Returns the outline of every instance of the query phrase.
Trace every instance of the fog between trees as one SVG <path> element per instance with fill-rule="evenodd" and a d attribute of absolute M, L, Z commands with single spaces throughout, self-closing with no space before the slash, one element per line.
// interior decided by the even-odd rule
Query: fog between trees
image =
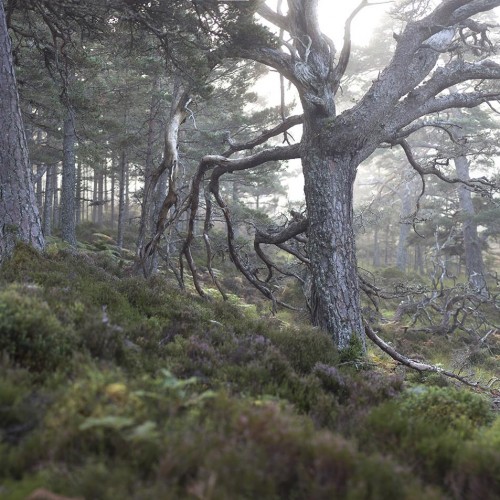
<path fill-rule="evenodd" d="M 431 281 L 427 304 L 445 280 L 462 283 L 462 292 L 446 296 L 453 304 L 471 300 L 492 302 L 498 265 L 497 120 L 498 81 L 496 8 L 500 1 L 396 2 L 370 46 L 353 48 L 350 38 L 351 21 L 360 10 L 370 8 L 370 1 L 362 1 L 346 22 L 342 45 L 336 46 L 319 28 L 315 2 L 292 0 L 280 3 L 276 11 L 262 1 L 213 3 L 179 0 L 168 3 L 132 1 L 5 1 L 1 87 L 4 116 L 17 117 L 16 86 L 8 53 L 12 52 L 24 124 L 2 122 L 2 151 L 15 151 L 2 160 L 3 192 L 15 192 L 14 202 L 2 197 L 2 261 L 10 252 L 16 238 L 43 248 L 42 234 L 57 234 L 71 246 L 76 246 L 76 226 L 89 223 L 115 230 L 117 246 L 135 249 L 133 272 L 149 276 L 160 268 L 175 272 L 181 286 L 190 279 L 200 295 L 206 295 L 200 265 L 224 295 L 215 270 L 217 254 L 227 253 L 238 271 L 276 307 L 306 307 L 313 324 L 328 332 L 342 350 L 355 341 L 365 344 L 361 292 L 376 306 L 382 297 L 399 298 L 411 309 L 421 302 L 401 274 L 402 289 L 383 290 L 375 271 L 383 267 L 387 275 L 409 272 Z M 300 160 L 305 183 L 305 204 L 283 207 L 286 160 Z M 280 104 L 266 109 L 254 91 L 254 83 L 268 69 L 281 74 Z M 279 292 L 284 276 L 298 281 L 305 294 L 302 302 L 288 305 Z M 28 163 L 24 135 L 28 143 L 32 168 Z M 14 43 L 9 47 L 5 24 Z"/>

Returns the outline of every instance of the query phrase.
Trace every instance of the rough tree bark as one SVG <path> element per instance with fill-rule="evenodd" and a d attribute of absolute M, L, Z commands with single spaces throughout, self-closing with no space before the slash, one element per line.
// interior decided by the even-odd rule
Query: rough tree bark
<path fill-rule="evenodd" d="M 41 221 L 36 203 L 26 140 L 19 104 L 19 100 L 11 50 L 11 42 L 8 34 L 3 3 L 0 2 L 0 154 L 0 263 L 10 256 L 17 242 L 25 242 L 40 250 L 44 249 L 45 243 L 41 226 Z"/>

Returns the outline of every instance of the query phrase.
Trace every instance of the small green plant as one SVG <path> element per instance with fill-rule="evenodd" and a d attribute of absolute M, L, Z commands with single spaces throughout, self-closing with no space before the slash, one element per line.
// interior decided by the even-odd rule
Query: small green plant
<path fill-rule="evenodd" d="M 356 363 L 363 359 L 365 355 L 365 348 L 362 340 L 359 335 L 352 335 L 349 344 L 349 346 L 341 350 L 339 354 L 341 363 Z"/>

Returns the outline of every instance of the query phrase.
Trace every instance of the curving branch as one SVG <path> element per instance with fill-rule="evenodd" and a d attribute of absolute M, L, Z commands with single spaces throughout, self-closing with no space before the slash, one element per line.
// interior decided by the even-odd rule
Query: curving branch
<path fill-rule="evenodd" d="M 361 2 L 354 10 L 347 19 L 344 26 L 344 34 L 343 45 L 340 53 L 339 60 L 335 68 L 333 75 L 333 92 L 336 93 L 339 89 L 341 80 L 343 77 L 347 68 L 351 52 L 351 28 L 352 22 L 358 13 L 364 8 L 373 4 L 369 4 L 368 0 L 362 0 Z"/>
<path fill-rule="evenodd" d="M 163 231 L 177 219 L 185 211 L 189 212 L 188 231 L 182 247 L 180 258 L 181 275 L 179 279 L 183 280 L 183 258 L 185 258 L 193 279 L 194 284 L 196 289 L 201 296 L 206 296 L 199 281 L 196 265 L 191 254 L 191 247 L 195 237 L 194 233 L 195 221 L 198 213 L 200 196 L 203 182 L 207 173 L 212 171 L 205 199 L 206 203 L 203 235 L 207 256 L 207 267 L 214 283 L 224 298 L 225 294 L 217 281 L 211 265 L 212 259 L 212 253 L 209 235 L 211 223 L 212 204 L 210 198 L 210 193 L 214 197 L 225 218 L 228 236 L 228 247 L 231 258 L 238 269 L 260 292 L 273 301 L 273 308 L 279 303 L 274 297 L 271 290 L 253 274 L 243 263 L 234 244 L 234 232 L 230 212 L 219 191 L 219 178 L 226 173 L 254 168 L 270 161 L 274 161 L 297 158 L 300 156 L 299 145 L 270 148 L 243 158 L 231 159 L 221 155 L 208 155 L 202 158 L 192 181 L 189 194 L 180 207 L 169 219 L 164 219 L 162 227 L 157 227 L 158 231 L 152 243 L 157 244 Z M 150 248 L 146 247 L 145 252 L 151 252 Z M 284 307 L 291 307 L 283 303 Z"/>
<path fill-rule="evenodd" d="M 411 125 L 400 130 L 397 135 L 397 139 L 406 139 L 412 134 L 424 128 L 428 127 L 441 129 L 448 135 L 453 143 L 460 144 L 451 130 L 453 128 L 461 129 L 461 126 L 455 123 L 446 121 L 438 120 L 432 120 L 422 119 L 424 120 L 419 120 L 411 124 Z"/>
<path fill-rule="evenodd" d="M 492 101 L 500 101 L 500 91 L 496 91 L 494 92 L 469 92 L 458 94 L 454 94 L 446 96 L 441 96 L 429 101 L 423 106 L 422 106 L 420 115 L 435 113 L 456 108 L 473 108 L 485 103 Z"/>
<path fill-rule="evenodd" d="M 268 244 L 277 246 L 297 257 L 298 252 L 288 245 L 286 245 L 286 242 L 297 236 L 306 232 L 309 224 L 308 219 L 302 218 L 301 220 L 295 221 L 288 225 L 283 229 L 281 231 L 272 233 L 263 231 L 262 229 L 256 228 L 256 231 L 254 239 L 254 248 L 258 256 L 266 265 L 268 269 L 268 277 L 266 278 L 266 282 L 271 280 L 273 268 L 282 274 L 294 277 L 303 283 L 305 281 L 295 274 L 282 269 L 272 262 L 268 256 L 264 252 L 261 247 L 262 244 Z"/>
<path fill-rule="evenodd" d="M 450 0 L 442 3 L 444 4 L 434 11 L 435 19 L 435 23 L 447 22 L 447 25 L 457 25 L 474 15 L 490 10 L 496 7 L 500 6 L 500 0 L 477 0 L 464 2 L 463 0 Z"/>
<path fill-rule="evenodd" d="M 244 143 L 235 143 L 229 136 L 227 140 L 230 146 L 230 148 L 221 155 L 227 157 L 231 155 L 235 152 L 244 150 L 251 149 L 264 143 L 269 140 L 269 139 L 287 131 L 291 128 L 295 126 L 303 123 L 303 115 L 294 115 L 287 118 L 281 123 L 270 129 L 262 131 L 259 136 Z"/>
<path fill-rule="evenodd" d="M 416 229 L 416 223 L 418 223 L 417 215 L 420 209 L 420 201 L 424 195 L 426 190 L 426 186 L 425 175 L 434 175 L 445 182 L 453 184 L 455 183 L 459 183 L 468 187 L 474 191 L 477 192 L 490 194 L 486 188 L 494 189 L 496 186 L 485 178 L 467 179 L 469 180 L 452 177 L 447 177 L 434 165 L 430 168 L 426 168 L 420 165 L 414 156 L 410 144 L 404 139 L 394 142 L 399 145 L 400 145 L 404 152 L 408 161 L 412 167 L 419 175 L 422 183 L 422 187 L 415 204 L 415 209 L 413 213 L 408 216 L 412 219 L 412 225 L 413 229 L 417 235 L 422 236 Z"/>
<path fill-rule="evenodd" d="M 232 159 L 219 155 L 208 155 L 203 158 L 201 164 L 203 166 L 216 166 L 212 175 L 211 183 L 217 181 L 225 173 L 250 169 L 258 166 L 264 163 L 274 161 L 295 159 L 300 158 L 300 144 L 296 144 L 289 146 L 278 146 L 264 150 L 249 156 L 241 158 Z"/>
<path fill-rule="evenodd" d="M 409 143 L 405 140 L 396 141 L 396 144 L 400 145 L 413 169 L 417 171 L 422 176 L 429 175 L 433 175 L 447 183 L 454 184 L 458 183 L 466 186 L 476 192 L 485 192 L 487 187 L 491 189 L 496 187 L 493 183 L 484 178 L 467 179 L 463 179 L 456 177 L 448 177 L 442 173 L 439 169 L 434 166 L 427 168 L 420 165 L 414 156 Z"/>
<path fill-rule="evenodd" d="M 290 32 L 290 25 L 288 17 L 276 12 L 264 3 L 262 3 L 257 10 L 257 14 L 267 21 L 284 31 Z"/>
<path fill-rule="evenodd" d="M 408 93 L 400 102 L 396 103 L 391 114 L 391 120 L 394 125 L 391 130 L 395 130 L 393 137 L 397 136 L 402 129 L 423 116 L 453 108 L 462 107 L 472 108 L 489 101 L 494 101 L 500 98 L 500 89 L 492 88 L 467 92 L 453 92 L 444 96 L 442 92 L 461 83 L 476 80 L 480 82 L 500 80 L 500 65 L 488 59 L 472 63 L 454 59 L 445 66 L 437 69 L 429 79 Z"/>
<path fill-rule="evenodd" d="M 239 48 L 225 49 L 225 57 L 238 57 L 255 61 L 263 64 L 276 70 L 286 78 L 296 85 L 300 87 L 300 82 L 296 76 L 294 68 L 295 57 L 278 49 L 263 47 L 253 47 L 247 48 L 237 47 Z"/>
<path fill-rule="evenodd" d="M 310 223 L 306 217 L 302 219 L 291 223 L 279 232 L 275 233 L 264 232 L 263 230 L 259 229 L 256 230 L 255 239 L 254 241 L 256 245 L 265 244 L 272 244 L 277 245 L 288 241 L 298 235 L 306 232 Z"/>

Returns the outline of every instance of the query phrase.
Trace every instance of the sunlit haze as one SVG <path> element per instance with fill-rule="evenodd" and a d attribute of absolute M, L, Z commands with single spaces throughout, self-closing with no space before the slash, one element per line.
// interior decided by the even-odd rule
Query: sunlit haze
<path fill-rule="evenodd" d="M 341 1 L 325 0 L 319 1 L 319 19 L 323 31 L 334 40 L 338 50 L 341 48 L 345 21 L 351 13 L 359 4 L 359 0 L 345 0 Z M 381 4 L 367 6 L 358 13 L 352 23 L 351 29 L 352 39 L 353 43 L 363 45 L 368 44 L 380 19 L 383 14 L 391 4 L 386 2 Z"/>
<path fill-rule="evenodd" d="M 322 30 L 334 41 L 337 51 L 340 51 L 343 43 L 345 21 L 352 12 L 359 4 L 361 0 L 319 0 L 319 18 Z M 359 45 L 367 45 L 375 31 L 382 16 L 392 4 L 387 2 L 368 6 L 359 12 L 353 21 L 351 27 L 352 43 Z M 257 85 L 257 91 L 266 98 L 267 104 L 271 106 L 279 104 L 279 77 L 277 73 L 271 72 Z M 298 173 L 285 181 L 288 186 L 288 196 L 291 201 L 303 199 L 303 183 L 300 171 L 300 161 L 290 161 L 289 171 Z M 300 132 L 297 128 L 291 131 L 295 140 L 300 140 Z M 293 99 L 294 91 L 287 88 L 287 103 Z M 267 3 L 276 11 L 277 5 L 277 0 L 271 0 Z"/>

